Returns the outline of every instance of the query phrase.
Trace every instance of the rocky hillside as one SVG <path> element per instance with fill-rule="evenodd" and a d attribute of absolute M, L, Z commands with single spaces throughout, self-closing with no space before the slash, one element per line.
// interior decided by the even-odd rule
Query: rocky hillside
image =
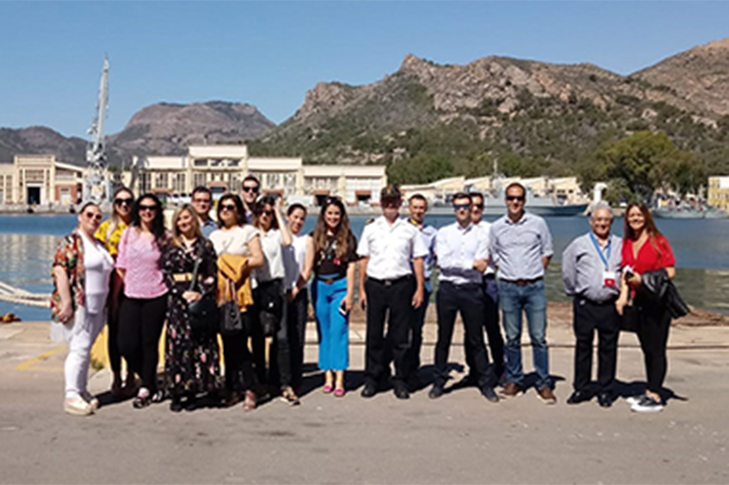
<path fill-rule="evenodd" d="M 634 131 L 648 129 L 666 132 L 679 148 L 696 151 L 712 169 L 729 170 L 726 107 L 729 103 L 726 80 L 729 75 L 729 40 L 690 50 L 631 76 L 622 76 L 590 64 L 560 65 L 501 57 L 488 57 L 463 65 L 439 65 L 412 55 L 406 56 L 397 72 L 367 86 L 351 86 L 338 83 L 320 83 L 310 90 L 294 116 L 251 145 L 255 154 L 283 153 L 301 155 L 311 163 L 388 163 L 390 175 L 396 181 L 423 182 L 453 174 L 476 176 L 490 174 L 493 158 L 498 158 L 504 172 L 524 175 L 549 174 L 554 175 L 577 174 L 590 169 L 590 161 L 599 145 Z"/>
<path fill-rule="evenodd" d="M 121 132 L 109 136 L 107 142 L 109 159 L 113 164 L 128 163 L 133 155 L 177 155 L 185 153 L 189 145 L 204 143 L 235 143 L 256 138 L 272 129 L 275 125 L 252 105 L 215 101 L 185 105 L 162 103 L 147 107 L 136 113 Z M 48 128 L 41 127 L 18 129 L 0 129 L 0 162 L 10 162 L 16 153 L 53 153 L 62 161 L 84 164 L 86 141 L 76 137 L 68 138 Z"/>

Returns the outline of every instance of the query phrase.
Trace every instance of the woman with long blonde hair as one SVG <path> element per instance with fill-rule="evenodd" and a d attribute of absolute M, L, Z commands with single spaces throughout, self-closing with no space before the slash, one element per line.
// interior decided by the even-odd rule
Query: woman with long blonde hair
<path fill-rule="evenodd" d="M 322 207 L 314 230 L 307 243 L 305 277 L 313 273 L 312 295 L 319 334 L 319 368 L 325 372 L 324 393 L 333 393 L 335 397 L 342 397 L 346 394 L 345 383 L 345 371 L 349 365 L 348 352 L 348 317 L 354 303 L 355 269 L 358 257 L 356 252 L 357 242 L 351 231 L 348 217 L 343 203 L 338 198 L 328 197 Z"/>
<path fill-rule="evenodd" d="M 192 205 L 185 204 L 175 212 L 172 220 L 171 241 L 164 249 L 161 262 L 166 284 L 169 289 L 167 304 L 167 331 L 165 341 L 165 377 L 167 390 L 171 398 L 170 409 L 175 412 L 194 408 L 197 395 L 201 393 L 217 393 L 219 389 L 220 364 L 216 332 L 194 332 L 191 323 L 190 304 L 201 299 L 205 293 L 215 293 L 217 278 L 216 254 L 212 243 L 202 236 L 199 220 Z M 198 269 L 196 280 L 191 281 L 197 263 Z"/>

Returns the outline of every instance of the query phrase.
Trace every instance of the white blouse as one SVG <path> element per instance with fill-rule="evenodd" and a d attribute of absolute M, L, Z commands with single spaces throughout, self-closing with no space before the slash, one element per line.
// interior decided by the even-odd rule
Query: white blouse
<path fill-rule="evenodd" d="M 97 314 L 104 311 L 109 290 L 110 275 L 114 267 L 114 263 L 113 259 L 102 244 L 91 241 L 79 230 L 82 239 L 84 254 L 85 284 L 85 311 L 89 314 Z"/>

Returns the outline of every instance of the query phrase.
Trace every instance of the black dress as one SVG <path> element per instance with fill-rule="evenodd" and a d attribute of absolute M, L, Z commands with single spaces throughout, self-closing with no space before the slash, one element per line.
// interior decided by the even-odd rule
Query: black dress
<path fill-rule="evenodd" d="M 175 282 L 173 274 L 193 273 L 196 258 L 203 258 L 198 271 L 200 284 L 195 290 L 204 293 L 215 291 L 217 275 L 217 257 L 211 242 L 200 237 L 189 247 L 180 247 L 170 244 L 164 250 L 161 262 L 166 284 L 170 290 L 168 294 L 168 322 L 165 343 L 165 377 L 167 389 L 173 397 L 218 391 L 220 387 L 220 356 L 216 334 L 205 335 L 193 334 L 190 323 L 188 304 L 181 295 L 190 288 L 190 281 Z"/>

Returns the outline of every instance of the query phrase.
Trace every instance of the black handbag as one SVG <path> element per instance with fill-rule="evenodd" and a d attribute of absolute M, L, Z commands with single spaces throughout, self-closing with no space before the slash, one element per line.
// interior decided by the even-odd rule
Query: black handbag
<path fill-rule="evenodd" d="M 279 286 L 273 281 L 268 282 L 259 283 L 258 292 L 259 302 L 258 300 L 259 313 L 258 318 L 264 337 L 272 337 L 276 334 L 282 315 L 283 296 L 277 293 Z"/>
<path fill-rule="evenodd" d="M 198 334 L 213 334 L 217 332 L 219 317 L 219 311 L 217 303 L 213 294 L 209 292 L 203 293 L 201 299 L 191 303 L 188 305 L 190 316 L 190 323 L 193 333 Z M 197 278 L 201 259 L 197 259 L 195 263 L 190 287 L 189 291 L 194 291 L 197 282 Z"/>
<path fill-rule="evenodd" d="M 244 322 L 238 305 L 236 299 L 234 283 L 228 279 L 228 284 L 229 298 L 219 307 L 220 315 L 220 333 L 225 336 L 235 334 L 244 330 Z"/>

